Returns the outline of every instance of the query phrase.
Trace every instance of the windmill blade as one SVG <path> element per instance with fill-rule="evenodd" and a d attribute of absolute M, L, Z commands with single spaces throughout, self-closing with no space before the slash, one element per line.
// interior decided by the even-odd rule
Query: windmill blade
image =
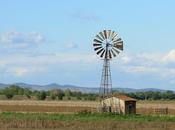
<path fill-rule="evenodd" d="M 104 49 L 100 56 L 101 57 L 103 58 L 104 52 L 105 54 L 105 49 Z"/>
<path fill-rule="evenodd" d="M 102 41 L 104 40 L 98 35 L 96 35 L 96 38 Z"/>
<path fill-rule="evenodd" d="M 111 30 L 108 30 L 108 40 L 110 38 L 111 34 Z"/>
<path fill-rule="evenodd" d="M 116 44 L 123 44 L 123 41 L 117 41 L 119 42 L 115 43 Z"/>
<path fill-rule="evenodd" d="M 110 49 L 108 53 L 109 53 L 109 57 L 111 60 L 112 57 Z"/>
<path fill-rule="evenodd" d="M 104 32 L 105 39 L 107 39 L 107 31 L 106 30 L 102 31 Z"/>
<path fill-rule="evenodd" d="M 113 37 L 115 32 L 113 31 L 112 30 L 111 37 Z"/>
<path fill-rule="evenodd" d="M 102 46 L 102 44 L 94 43 L 93 46 Z"/>
<path fill-rule="evenodd" d="M 93 49 L 95 50 L 96 51 L 102 48 L 103 47 L 98 47 Z"/>
<path fill-rule="evenodd" d="M 123 39 L 119 38 L 118 37 L 117 41 L 121 41 Z"/>
<path fill-rule="evenodd" d="M 122 40 L 115 31 L 109 30 L 104 30 L 100 32 L 98 32 L 100 33 L 96 35 L 93 43 L 94 49 L 97 55 L 98 55 L 102 58 L 111 59 L 114 57 L 116 57 L 119 53 L 123 51 L 123 42 Z M 105 40 L 109 40 L 108 43 L 109 41 L 108 45 L 107 42 L 105 47 L 105 42 L 102 41 L 107 41 Z M 103 45 L 104 43 L 104 47 Z"/>
<path fill-rule="evenodd" d="M 114 32 L 114 34 L 111 40 L 114 41 L 115 38 L 118 34 Z"/>
<path fill-rule="evenodd" d="M 123 41 L 120 42 L 114 44 L 115 49 L 116 48 L 120 50 L 123 50 Z"/>
<path fill-rule="evenodd" d="M 112 49 L 111 50 L 113 57 L 116 57 L 116 55 Z"/>
<path fill-rule="evenodd" d="M 102 41 L 95 39 L 94 38 L 94 42 L 101 43 L 102 43 Z"/>
<path fill-rule="evenodd" d="M 111 40 L 113 38 L 116 33 L 113 31 L 112 30 L 111 36 Z"/>
<path fill-rule="evenodd" d="M 114 43 L 117 42 L 121 41 L 123 39 L 119 38 L 117 40 L 113 41 Z"/>
<path fill-rule="evenodd" d="M 104 41 L 105 38 L 102 32 L 99 33 L 100 35 L 103 39 Z"/>
<path fill-rule="evenodd" d="M 104 48 L 100 49 L 97 53 L 98 56 L 104 49 L 102 49 Z"/>
<path fill-rule="evenodd" d="M 120 53 L 115 47 L 111 48 L 118 54 Z"/>

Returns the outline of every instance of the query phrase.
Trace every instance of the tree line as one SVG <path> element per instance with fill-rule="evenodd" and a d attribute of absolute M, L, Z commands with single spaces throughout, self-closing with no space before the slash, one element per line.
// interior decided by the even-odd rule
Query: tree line
<path fill-rule="evenodd" d="M 169 90 L 167 91 L 160 92 L 156 91 L 151 91 L 141 92 L 129 93 L 125 94 L 133 98 L 140 100 L 175 100 L 175 93 L 172 91 Z"/>
<path fill-rule="evenodd" d="M 97 94 L 93 93 L 83 93 L 79 91 L 72 91 L 68 89 L 64 90 L 58 89 L 53 89 L 45 91 L 46 90 L 33 90 L 29 88 L 26 88 L 20 87 L 16 85 L 9 85 L 11 86 L 0 89 L 0 95 L 2 95 L 6 96 L 7 99 L 12 99 L 16 96 L 21 96 L 21 98 L 24 97 L 28 99 L 45 100 L 96 100 L 97 96 Z"/>
<path fill-rule="evenodd" d="M 46 90 L 33 90 L 29 88 L 26 88 L 20 87 L 16 85 L 10 85 L 10 86 L 0 89 L 0 100 L 2 96 L 5 96 L 7 100 L 8 99 L 13 99 L 16 97 L 21 100 L 25 98 L 29 99 L 40 100 L 90 100 L 92 101 L 99 100 L 99 97 L 97 93 L 85 93 L 78 91 L 72 91 L 68 89 L 64 90 L 58 89 L 53 89 L 45 91 Z M 172 91 L 157 92 L 157 91 L 138 92 L 130 93 L 123 93 L 115 91 L 114 94 L 123 94 L 136 99 L 139 100 L 175 100 L 175 93 Z"/>

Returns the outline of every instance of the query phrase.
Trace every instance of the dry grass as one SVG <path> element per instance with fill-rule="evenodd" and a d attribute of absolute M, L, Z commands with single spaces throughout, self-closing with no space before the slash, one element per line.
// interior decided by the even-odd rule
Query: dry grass
<path fill-rule="evenodd" d="M 6 111 L 7 112 L 39 112 L 62 113 L 73 113 L 86 110 L 90 111 L 94 111 L 97 109 L 94 109 L 98 106 L 98 102 L 90 102 L 84 101 L 86 102 L 78 101 L 0 101 L 0 111 L 2 112 Z"/>
<path fill-rule="evenodd" d="M 137 104 L 137 108 L 164 108 L 175 109 L 175 101 L 138 101 Z"/>
<path fill-rule="evenodd" d="M 95 111 L 97 107 L 99 104 L 99 102 L 89 101 L 27 101 L 21 101 L 5 100 L 1 100 L 0 103 L 0 110 L 1 112 L 5 111 L 24 112 L 48 112 L 55 113 L 72 113 L 81 111 L 86 110 L 91 111 Z M 154 108 L 168 108 L 168 113 L 171 115 L 175 115 L 175 101 L 138 101 L 137 104 L 137 113 L 140 114 L 155 114 L 154 110 L 156 109 Z"/>
<path fill-rule="evenodd" d="M 103 130 L 175 130 L 175 123 L 173 122 L 150 122 L 118 121 L 111 121 L 113 120 L 105 121 L 71 121 L 71 122 L 51 120 L 39 120 L 37 121 L 33 120 L 27 121 L 29 120 L 18 120 L 15 119 L 11 120 L 0 120 L 0 130 L 75 130 L 94 130 L 98 129 Z M 0 111 L 4 111 L 31 112 L 39 112 L 68 113 L 72 113 L 84 110 L 96 110 L 93 108 L 96 108 L 99 104 L 98 102 L 84 101 L 11 101 L 3 100 L 5 101 L 0 101 Z M 139 101 L 137 104 L 137 113 L 142 114 L 153 114 L 154 110 L 154 108 L 161 108 L 168 107 L 169 109 L 169 113 L 175 115 L 175 101 Z"/>
<path fill-rule="evenodd" d="M 12 100 L 0 100 L 0 105 L 26 105 L 26 106 L 30 105 L 37 106 L 75 106 L 90 107 L 95 107 L 100 104 L 98 103 L 100 102 L 90 101 L 43 101 L 27 100 L 20 101 Z"/>
<path fill-rule="evenodd" d="M 6 123 L 7 122 L 3 122 L 0 127 L 0 130 L 34 130 L 32 129 L 39 130 L 174 130 L 175 128 L 175 123 L 171 123 L 147 122 L 133 122 L 107 121 L 98 121 L 94 122 L 90 121 L 74 121 L 70 122 L 58 121 L 21 121 L 13 120 L 13 121 Z"/>
<path fill-rule="evenodd" d="M 91 111 L 95 111 L 95 108 L 90 107 L 74 106 L 41 106 L 37 105 L 39 106 L 31 105 L 30 106 L 24 105 L 0 105 L 0 111 L 3 112 L 14 112 L 12 111 L 17 112 L 37 112 L 44 113 L 42 112 L 53 113 L 73 113 L 82 111 L 86 110 Z"/>
<path fill-rule="evenodd" d="M 157 114 L 155 112 L 155 109 L 160 108 L 168 108 L 168 115 L 175 115 L 175 101 L 140 101 L 138 102 L 137 103 L 137 113 L 140 114 L 151 114 L 149 115 L 153 114 Z"/>

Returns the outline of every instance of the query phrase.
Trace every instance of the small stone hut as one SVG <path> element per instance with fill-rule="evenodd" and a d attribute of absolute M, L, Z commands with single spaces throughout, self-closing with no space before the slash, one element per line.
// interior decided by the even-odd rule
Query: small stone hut
<path fill-rule="evenodd" d="M 110 112 L 121 114 L 136 114 L 136 102 L 137 100 L 133 98 L 129 97 L 125 95 L 116 95 L 103 99 L 101 103 L 103 104 L 101 104 L 104 108 L 108 108 L 106 109 L 109 113 Z"/>

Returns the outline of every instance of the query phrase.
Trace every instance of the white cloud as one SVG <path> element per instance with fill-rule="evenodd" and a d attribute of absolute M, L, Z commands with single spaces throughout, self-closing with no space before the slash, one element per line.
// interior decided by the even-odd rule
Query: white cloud
<path fill-rule="evenodd" d="M 29 33 L 28 33 L 26 38 L 28 38 L 26 40 L 31 43 L 40 44 L 38 43 L 43 43 L 45 40 L 44 36 L 40 33 L 38 32 L 31 32 Z"/>
<path fill-rule="evenodd" d="M 128 64 L 133 60 L 135 59 L 132 59 L 133 57 L 126 55 L 122 55 L 120 59 L 121 62 L 125 64 Z"/>
<path fill-rule="evenodd" d="M 53 68 L 58 68 L 58 70 L 54 70 L 58 72 L 60 68 L 61 69 L 65 68 L 66 71 L 64 72 L 64 70 L 60 70 L 60 71 L 65 73 L 71 73 L 73 69 L 74 71 L 76 68 L 78 76 L 80 72 L 89 71 L 91 71 L 95 69 L 98 70 L 96 67 L 102 67 L 102 62 L 98 57 L 98 56 L 93 53 L 76 53 L 66 52 L 62 53 L 46 54 L 34 56 L 30 56 L 26 54 L 21 55 L 21 54 L 6 55 L 6 57 L 0 57 L 0 70 L 1 74 L 6 73 L 4 74 L 16 77 L 29 76 L 37 74 L 42 74 L 44 72 L 50 73 Z M 124 75 L 128 75 L 132 76 L 132 74 L 137 75 L 147 75 L 148 77 L 155 76 L 160 78 L 160 80 L 165 80 L 171 84 L 175 83 L 174 82 L 173 78 L 175 78 L 175 68 L 172 67 L 175 66 L 174 58 L 173 59 L 174 50 L 172 50 L 166 53 L 153 53 L 131 54 L 125 54 L 121 55 L 117 58 L 112 59 L 112 68 L 110 69 L 116 69 L 121 71 Z M 100 68 L 99 68 L 100 71 L 102 69 Z"/>
<path fill-rule="evenodd" d="M 119 68 L 122 72 L 131 74 L 142 75 L 150 75 L 150 77 L 154 75 L 155 76 L 160 78 L 160 80 L 164 80 L 167 79 L 171 84 L 173 83 L 172 78 L 175 78 L 175 49 L 173 49 L 166 53 L 150 53 L 132 54 L 126 54 L 121 57 L 118 64 L 119 64 Z"/>
<path fill-rule="evenodd" d="M 173 50 L 172 50 L 163 57 L 162 57 L 161 61 L 166 62 L 164 63 L 168 63 L 175 62 L 175 49 Z"/>
<path fill-rule="evenodd" d="M 50 72 L 49 71 L 51 68 L 51 66 L 58 66 L 59 69 L 59 66 L 65 66 L 76 67 L 71 65 L 75 65 L 77 66 L 82 65 L 87 65 L 87 68 L 89 64 L 93 64 L 97 61 L 96 56 L 97 55 L 82 53 L 77 54 L 67 53 L 58 53 L 53 55 L 48 54 L 35 56 L 33 57 L 23 54 L 24 55 L 19 54 L 9 55 L 5 57 L 0 57 L 0 69 L 1 71 L 2 69 L 4 70 L 0 72 L 3 73 L 7 75 L 19 77 L 23 76 L 27 76 L 33 74 L 41 73 L 46 71 Z M 83 69 L 88 69 L 86 68 L 80 68 Z M 3 66 L 1 66 L 2 63 Z"/>
<path fill-rule="evenodd" d="M 28 73 L 28 69 L 24 68 L 15 68 L 11 67 L 13 68 L 9 68 L 6 70 L 6 74 L 7 73 L 11 75 L 17 76 L 20 77 L 18 76 L 23 76 L 27 74 Z"/>
<path fill-rule="evenodd" d="M 8 49 L 11 48 L 25 48 L 33 46 L 37 46 L 36 45 L 44 42 L 45 40 L 44 36 L 41 33 L 37 32 L 33 32 L 25 33 L 14 31 L 8 31 L 10 32 L 1 33 L 0 36 L 0 44 L 4 46 L 3 47 Z"/>
<path fill-rule="evenodd" d="M 71 49 L 79 47 L 78 46 L 78 45 L 72 42 L 67 42 L 69 43 L 65 43 L 64 47 L 65 45 L 65 48 Z"/>
<path fill-rule="evenodd" d="M 77 64 L 82 63 L 86 64 L 89 63 L 93 63 L 97 61 L 98 60 L 96 56 L 96 55 L 84 53 L 78 53 L 74 54 L 70 53 L 55 53 L 54 55 L 48 54 L 35 56 L 33 57 L 27 55 L 23 55 L 19 54 L 9 55 L 5 57 L 1 57 L 0 61 L 2 61 L 7 65 L 39 65 L 63 64 L 68 64 L 73 63 Z"/>
<path fill-rule="evenodd" d="M 170 50 L 169 52 L 165 53 L 148 53 L 136 54 L 132 55 L 132 54 L 126 56 L 128 57 L 131 59 L 133 59 L 129 61 L 131 62 L 133 61 L 135 62 L 137 61 L 138 62 L 142 61 L 141 64 L 152 65 L 158 64 L 161 65 L 165 65 L 170 64 L 175 62 L 175 49 Z"/>
<path fill-rule="evenodd" d="M 129 67 L 124 67 L 125 72 L 134 73 L 157 73 L 158 72 L 158 68 L 151 67 L 141 66 L 127 66 Z"/>
<path fill-rule="evenodd" d="M 173 49 L 166 53 L 148 53 L 132 54 L 126 54 L 121 57 L 120 60 L 123 64 L 133 65 L 140 66 L 140 65 L 149 67 L 150 66 L 165 66 L 169 64 L 173 64 L 175 61 L 175 49 Z"/>
<path fill-rule="evenodd" d="M 44 71 L 41 67 L 39 68 L 40 67 L 36 68 L 32 66 L 31 67 L 27 66 L 29 67 L 8 67 L 5 72 L 6 74 L 18 77 L 26 76 L 30 74 L 35 74 L 39 72 L 43 72 Z"/>

